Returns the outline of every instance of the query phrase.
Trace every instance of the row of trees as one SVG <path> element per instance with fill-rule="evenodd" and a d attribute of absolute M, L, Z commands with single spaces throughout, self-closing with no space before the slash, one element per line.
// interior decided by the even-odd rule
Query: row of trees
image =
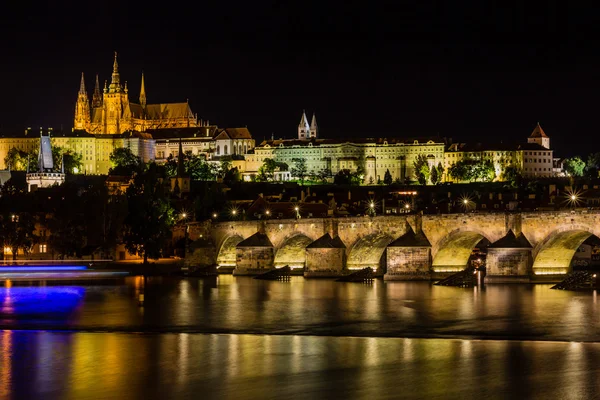
<path fill-rule="evenodd" d="M 494 180 L 496 176 L 494 165 L 491 160 L 466 158 L 458 161 L 448 168 L 448 173 L 452 178 L 460 181 L 477 182 L 490 182 Z"/>
<path fill-rule="evenodd" d="M 563 162 L 563 166 L 565 170 L 570 176 L 575 177 L 598 178 L 600 169 L 600 152 L 589 154 L 586 161 L 585 161 L 579 156 L 572 157 L 564 160 Z"/>
<path fill-rule="evenodd" d="M 413 164 L 415 177 L 419 184 L 426 185 L 429 181 L 434 185 L 436 185 L 442 181 L 444 170 L 443 165 L 439 163 L 430 167 L 427 157 L 423 155 L 418 155 Z"/>
<path fill-rule="evenodd" d="M 13 170 L 18 171 L 25 171 L 29 169 L 31 172 L 37 171 L 38 165 L 38 149 L 33 150 L 30 152 L 26 152 L 13 147 L 8 152 L 4 159 L 4 163 Z M 56 170 L 60 170 L 62 164 L 64 161 L 64 168 L 66 173 L 77 173 L 82 170 L 82 155 L 70 149 L 66 149 L 60 146 L 52 145 L 52 153 L 53 163 Z"/>

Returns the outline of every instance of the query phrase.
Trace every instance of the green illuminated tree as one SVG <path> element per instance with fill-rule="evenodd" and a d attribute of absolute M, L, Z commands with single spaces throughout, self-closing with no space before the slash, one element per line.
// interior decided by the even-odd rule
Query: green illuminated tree
<path fill-rule="evenodd" d="M 140 158 L 131 152 L 130 148 L 117 148 L 110 154 L 109 158 L 112 166 L 108 172 L 113 175 L 130 175 L 137 171 L 140 171 L 142 168 L 142 163 Z"/>
<path fill-rule="evenodd" d="M 564 160 L 563 165 L 566 172 L 571 176 L 575 177 L 579 177 L 583 176 L 586 164 L 578 155 L 574 157 L 570 158 Z"/>
<path fill-rule="evenodd" d="M 298 178 L 300 180 L 300 184 L 303 185 L 305 179 L 307 174 L 308 169 L 306 163 L 306 159 L 304 158 L 295 158 L 291 160 L 295 163 L 295 164 L 293 168 L 291 170 L 291 175 L 294 177 Z"/>
<path fill-rule="evenodd" d="M 413 164 L 414 166 L 414 173 L 417 180 L 421 185 L 426 185 L 429 180 L 430 174 L 430 170 L 426 155 L 418 155 Z"/>

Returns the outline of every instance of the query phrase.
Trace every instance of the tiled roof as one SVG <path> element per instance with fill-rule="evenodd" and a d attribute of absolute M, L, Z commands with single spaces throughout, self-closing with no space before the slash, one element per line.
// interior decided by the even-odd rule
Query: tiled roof
<path fill-rule="evenodd" d="M 183 103 L 172 103 L 150 104 L 146 105 L 145 113 L 148 119 L 152 119 L 156 120 L 159 119 L 182 118 L 194 118 L 193 114 L 187 102 Z"/>
<path fill-rule="evenodd" d="M 537 138 L 541 137 L 546 138 L 548 137 L 543 130 L 538 122 L 536 126 L 532 132 L 530 136 L 532 138 Z"/>
<path fill-rule="evenodd" d="M 152 134 L 155 139 L 176 139 L 181 137 L 182 139 L 191 138 L 205 138 L 212 139 L 214 133 L 218 128 L 215 126 L 203 126 L 201 127 L 190 127 L 178 128 L 156 129 L 152 129 L 147 131 Z"/>

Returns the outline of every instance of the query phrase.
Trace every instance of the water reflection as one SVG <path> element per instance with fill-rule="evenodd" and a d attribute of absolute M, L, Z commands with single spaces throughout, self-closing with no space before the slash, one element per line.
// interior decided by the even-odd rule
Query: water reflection
<path fill-rule="evenodd" d="M 600 341 L 600 326 L 594 294 L 550 290 L 550 285 L 490 285 L 484 290 L 434 286 L 420 282 L 388 282 L 376 281 L 372 284 L 341 283 L 330 280 L 305 280 L 301 277 L 294 277 L 288 282 L 264 281 L 226 275 L 211 279 L 149 278 L 132 278 L 116 285 L 73 287 L 49 286 L 0 288 L 0 328 L 18 327 L 25 329 L 66 329 L 107 331 L 129 331 L 284 334 L 390 337 L 518 338 L 553 340 Z M 143 292 L 146 298 L 142 308 L 138 303 L 138 295 Z"/>
<path fill-rule="evenodd" d="M 0 397 L 9 397 L 85 399 L 108 398 L 144 398 L 148 399 L 194 397 L 228 399 L 273 398 L 305 399 L 324 398 L 372 399 L 377 398 L 531 398 L 594 398 L 600 396 L 597 378 L 599 373 L 600 345 L 589 343 L 455 340 L 451 339 L 420 339 L 244 335 L 74 333 L 3 331 L 0 335 L 2 351 L 0 358 Z"/>

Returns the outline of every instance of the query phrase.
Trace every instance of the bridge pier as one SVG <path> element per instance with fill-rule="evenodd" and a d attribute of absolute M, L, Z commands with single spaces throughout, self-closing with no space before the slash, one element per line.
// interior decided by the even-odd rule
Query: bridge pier
<path fill-rule="evenodd" d="M 504 237 L 490 245 L 488 249 L 486 264 L 487 271 L 486 272 L 485 283 L 525 283 L 530 282 L 532 263 L 532 246 L 522 233 L 515 235 L 511 229 Z"/>
<path fill-rule="evenodd" d="M 431 280 L 431 245 L 429 241 L 421 231 L 417 235 L 410 226 L 407 226 L 407 232 L 395 241 L 389 244 L 386 249 L 387 257 L 387 270 L 384 276 L 384 280 L 399 280 L 403 281 L 408 280 Z"/>
<path fill-rule="evenodd" d="M 346 258 L 346 246 L 338 236 L 333 237 L 327 233 L 306 247 L 306 265 L 304 273 L 304 277 L 308 278 L 327 277 L 338 277 L 342 275 L 345 266 Z"/>
<path fill-rule="evenodd" d="M 242 241 L 236 246 L 236 265 L 232 275 L 257 275 L 263 273 L 272 269 L 274 265 L 274 251 L 273 246 L 266 234 L 258 232 Z"/>

